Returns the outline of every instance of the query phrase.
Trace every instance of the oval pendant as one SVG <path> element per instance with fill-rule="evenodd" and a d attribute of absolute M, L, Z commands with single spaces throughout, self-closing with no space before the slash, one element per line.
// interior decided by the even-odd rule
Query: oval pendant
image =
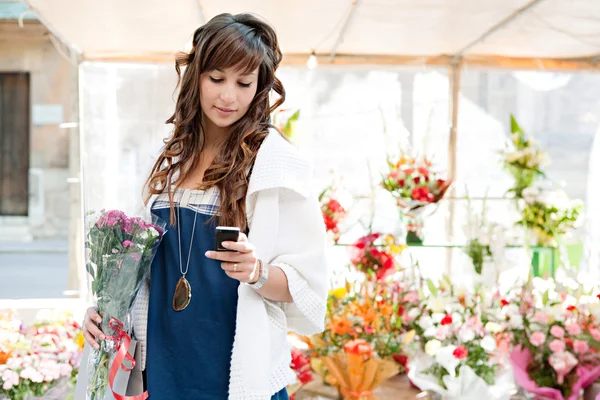
<path fill-rule="evenodd" d="M 181 311 L 185 309 L 189 304 L 191 300 L 191 287 L 189 283 L 186 278 L 182 276 L 178 281 L 175 290 L 173 298 L 173 309 L 176 311 Z"/>

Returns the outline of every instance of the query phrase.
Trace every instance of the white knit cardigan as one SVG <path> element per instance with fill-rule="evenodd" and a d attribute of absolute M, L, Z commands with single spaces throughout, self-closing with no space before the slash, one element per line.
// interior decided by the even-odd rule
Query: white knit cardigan
<path fill-rule="evenodd" d="M 328 285 L 328 271 L 325 258 L 325 233 L 323 221 L 317 197 L 311 194 L 310 186 L 311 170 L 310 165 L 300 153 L 277 132 L 272 130 L 260 147 L 250 179 L 246 200 L 247 218 L 249 225 L 249 240 L 256 248 L 257 257 L 282 269 L 286 274 L 293 303 L 280 303 L 267 300 L 247 285 L 239 285 L 235 336 L 231 358 L 229 400 L 268 400 L 274 394 L 296 379 L 290 367 L 291 356 L 286 337 L 288 330 L 307 336 L 324 330 L 324 323 Z M 145 369 L 149 288 L 146 283 L 140 291 L 133 305 L 133 321 L 135 337 L 140 341 L 142 352 L 142 368 Z M 148 213 L 155 198 L 151 198 L 148 207 Z"/>

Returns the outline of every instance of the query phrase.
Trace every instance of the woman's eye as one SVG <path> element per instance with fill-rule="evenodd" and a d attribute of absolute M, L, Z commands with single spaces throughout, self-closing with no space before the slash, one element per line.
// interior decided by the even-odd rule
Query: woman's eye
<path fill-rule="evenodd" d="M 240 81 L 239 85 L 245 88 L 249 88 L 251 85 L 251 83 L 241 83 Z"/>
<path fill-rule="evenodd" d="M 219 83 L 223 81 L 223 79 L 219 79 L 211 77 L 210 76 L 210 80 L 215 83 Z"/>

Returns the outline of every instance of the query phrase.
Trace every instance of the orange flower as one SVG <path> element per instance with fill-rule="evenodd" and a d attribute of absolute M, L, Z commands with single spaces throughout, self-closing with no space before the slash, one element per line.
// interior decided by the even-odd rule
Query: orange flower
<path fill-rule="evenodd" d="M 363 318 L 364 324 L 370 324 L 373 322 L 377 315 L 371 304 L 361 304 L 353 303 L 349 305 L 352 314 Z"/>
<path fill-rule="evenodd" d="M 392 315 L 394 308 L 394 306 L 390 304 L 386 303 L 382 301 L 382 302 L 379 303 L 379 310 L 384 317 L 388 317 Z"/>
<path fill-rule="evenodd" d="M 357 339 L 347 342 L 344 346 L 344 350 L 346 353 L 358 355 L 369 356 L 373 353 L 373 349 L 370 343 L 363 339 Z"/>
<path fill-rule="evenodd" d="M 330 324 L 328 328 L 332 331 L 337 335 L 343 335 L 348 333 L 352 333 L 352 326 L 351 322 L 347 319 L 343 317 L 335 316 Z"/>
<path fill-rule="evenodd" d="M 6 364 L 7 360 L 11 357 L 11 353 L 9 352 L 0 352 L 0 365 L 5 364 Z"/>

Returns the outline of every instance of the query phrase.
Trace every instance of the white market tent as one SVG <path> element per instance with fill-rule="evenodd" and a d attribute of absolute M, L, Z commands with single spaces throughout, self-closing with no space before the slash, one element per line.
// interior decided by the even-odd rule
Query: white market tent
<path fill-rule="evenodd" d="M 152 62 L 172 61 L 174 53 L 185 49 L 195 29 L 217 14 L 251 12 L 262 16 L 276 28 L 284 55 L 284 63 L 303 65 L 311 55 L 315 55 L 321 65 L 429 65 L 449 67 L 451 99 L 448 174 L 455 178 L 458 105 L 461 65 L 518 69 L 567 70 L 596 70 L 600 68 L 600 0 L 302 0 L 178 0 L 174 1 L 154 0 L 23 0 L 48 28 L 56 38 L 78 54 L 79 61 L 129 61 Z M 453 219 L 454 202 L 450 202 L 450 214 Z M 449 223 L 448 240 L 454 234 Z"/>
<path fill-rule="evenodd" d="M 275 26 L 288 63 L 304 62 L 313 51 L 323 62 L 367 64 L 397 64 L 414 63 L 447 64 L 450 58 L 461 55 L 466 63 L 524 68 L 597 68 L 600 57 L 600 2 L 596 0 L 305 0 L 178 0 L 174 1 L 154 0 L 103 1 L 79 0 L 25 0 L 55 35 L 80 51 L 85 60 L 172 60 L 173 53 L 184 48 L 196 28 L 219 13 L 253 12 L 262 16 Z"/>

